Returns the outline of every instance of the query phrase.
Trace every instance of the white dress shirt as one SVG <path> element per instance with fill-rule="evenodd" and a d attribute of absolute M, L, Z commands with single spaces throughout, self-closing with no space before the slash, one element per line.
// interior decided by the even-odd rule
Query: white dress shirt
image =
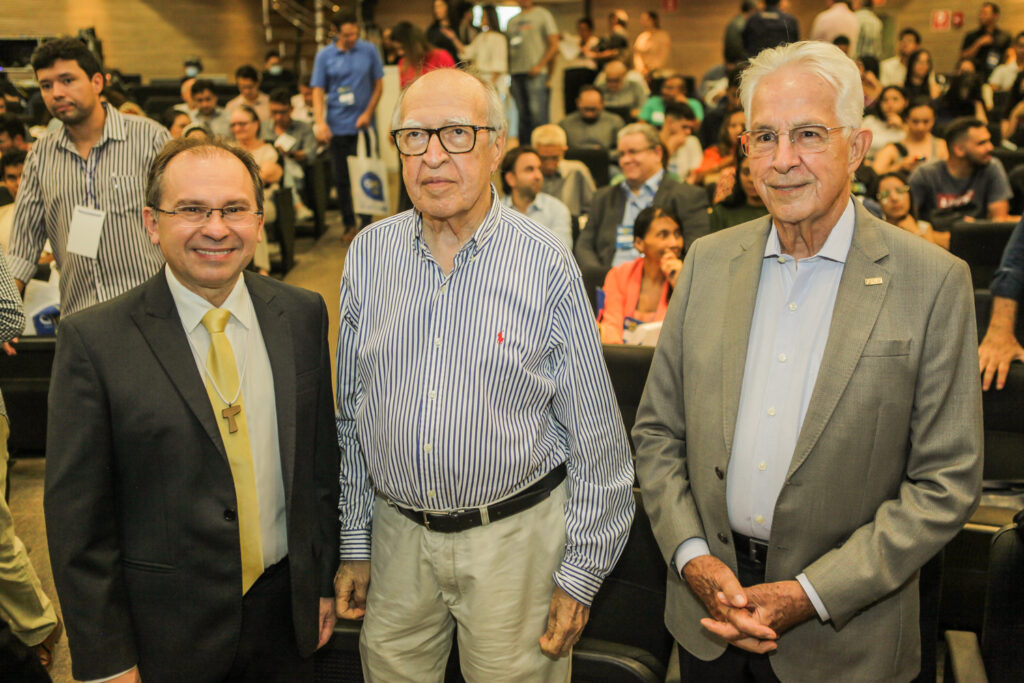
<path fill-rule="evenodd" d="M 811 397 L 828 339 L 835 300 L 854 232 L 854 206 L 852 197 L 818 254 L 798 261 L 783 253 L 774 222 L 767 241 L 751 327 L 727 481 L 727 503 L 730 525 L 735 532 L 766 541 L 770 536 L 774 508 L 784 483 Z M 673 558 L 679 571 L 690 559 L 711 553 L 704 538 L 690 538 L 680 545 Z M 822 620 L 829 620 L 828 611 L 804 574 L 796 576 Z"/>

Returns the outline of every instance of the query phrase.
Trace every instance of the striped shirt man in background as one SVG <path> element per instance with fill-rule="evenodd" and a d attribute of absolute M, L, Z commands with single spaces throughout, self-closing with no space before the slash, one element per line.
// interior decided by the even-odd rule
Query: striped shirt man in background
<path fill-rule="evenodd" d="M 467 680 L 567 681 L 570 651 L 585 625 L 592 599 L 622 553 L 634 512 L 630 451 L 579 272 L 570 251 L 551 232 L 500 203 L 489 179 L 502 158 L 506 129 L 501 103 L 493 89 L 465 71 L 444 68 L 424 75 L 403 91 L 393 119 L 393 135 L 403 159 L 403 178 L 415 209 L 371 225 L 354 238 L 342 275 L 338 353 L 338 432 L 341 449 L 341 563 L 335 583 L 339 617 L 365 619 L 361 634 L 362 661 L 367 680 L 430 680 L 442 677 L 457 622 L 462 671 Z"/>
<path fill-rule="evenodd" d="M 165 129 L 145 117 L 123 116 L 99 98 L 105 79 L 96 58 L 79 39 L 67 38 L 52 40 L 37 48 L 31 59 L 47 110 L 64 124 L 35 144 L 27 157 L 15 209 L 8 258 L 9 268 L 20 290 L 32 277 L 45 242 L 49 239 L 60 274 L 61 313 L 65 316 L 116 296 L 147 280 L 164 264 L 159 248 L 149 242 L 142 220 L 146 178 L 153 159 L 170 137 Z"/>

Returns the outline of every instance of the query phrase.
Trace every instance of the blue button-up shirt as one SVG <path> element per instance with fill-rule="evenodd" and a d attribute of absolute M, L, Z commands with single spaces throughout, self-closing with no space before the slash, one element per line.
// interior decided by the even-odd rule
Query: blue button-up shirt
<path fill-rule="evenodd" d="M 378 50 L 370 43 L 359 39 L 351 50 L 345 51 L 338 48 L 336 43 L 329 44 L 320 50 L 315 57 L 311 86 L 324 89 L 326 97 L 326 120 L 333 135 L 353 135 L 357 133 L 356 120 L 366 110 L 377 81 L 383 78 L 383 68 Z"/>
<path fill-rule="evenodd" d="M 571 250 L 573 245 L 572 232 L 572 219 L 568 207 L 558 199 L 548 194 L 542 192 L 537 194 L 534 200 L 527 208 L 525 215 L 540 225 L 549 229 Z M 511 194 L 507 194 L 502 201 L 503 205 L 514 210 L 518 210 L 513 206 Z"/>
<path fill-rule="evenodd" d="M 494 199 L 486 219 L 455 256 L 452 271 L 446 276 L 423 239 L 420 214 L 409 210 L 361 231 L 347 254 L 341 286 L 338 355 L 338 432 L 341 449 L 341 559 L 369 559 L 373 489 L 405 507 L 442 511 L 490 504 L 521 490 L 563 463 L 568 467 L 569 497 L 565 510 L 567 530 L 566 553 L 554 579 L 570 596 L 588 605 L 625 545 L 633 513 L 631 454 L 579 272 L 570 251 L 549 231 Z"/>
<path fill-rule="evenodd" d="M 644 183 L 638 191 L 634 192 L 627 182 L 623 181 L 620 186 L 625 194 L 626 202 L 621 222 L 618 227 L 617 234 L 616 251 L 613 258 L 612 267 L 634 260 L 642 255 L 635 247 L 633 243 L 633 226 L 638 215 L 642 210 L 652 205 L 656 194 L 666 171 L 662 169 Z"/>

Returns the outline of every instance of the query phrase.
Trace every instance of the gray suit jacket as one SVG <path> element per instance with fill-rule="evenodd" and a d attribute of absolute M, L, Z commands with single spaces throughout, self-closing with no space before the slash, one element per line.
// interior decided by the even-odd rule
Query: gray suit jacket
<path fill-rule="evenodd" d="M 917 572 L 960 528 L 976 505 L 981 487 L 982 422 L 973 298 L 969 270 L 962 261 L 912 235 L 876 220 L 858 204 L 853 240 L 840 283 L 825 353 L 788 473 L 775 507 L 766 574 L 768 582 L 792 579 L 804 571 L 832 617 L 827 624 L 813 618 L 782 635 L 771 665 L 782 680 L 905 680 L 914 676 L 920 664 Z M 750 330 L 770 219 L 766 217 L 714 234 L 695 243 L 686 257 L 661 335 L 634 428 L 638 475 L 653 530 L 668 564 L 680 542 L 693 537 L 706 538 L 712 554 L 737 571 L 726 504 L 726 483 Z M 698 624 L 707 611 L 673 568 L 669 569 L 666 623 L 678 642 L 706 661 L 718 657 L 726 646 Z"/>

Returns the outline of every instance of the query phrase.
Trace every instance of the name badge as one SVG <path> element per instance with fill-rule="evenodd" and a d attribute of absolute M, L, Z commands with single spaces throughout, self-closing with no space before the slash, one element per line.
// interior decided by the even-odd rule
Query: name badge
<path fill-rule="evenodd" d="M 351 106 L 355 104 L 354 92 L 350 89 L 346 87 L 340 87 L 338 90 L 338 101 L 343 106 Z"/>
<path fill-rule="evenodd" d="M 96 259 L 105 215 L 105 211 L 79 205 L 74 208 L 67 245 L 67 250 L 72 253 L 78 254 L 92 259 Z"/>
<path fill-rule="evenodd" d="M 509 38 L 509 45 L 516 47 L 520 46 L 523 42 L 523 36 L 513 36 Z"/>
<path fill-rule="evenodd" d="M 651 114 L 651 120 L 654 125 L 659 126 L 663 124 L 665 120 L 665 116 L 664 112 L 658 111 L 652 111 Z"/>
<path fill-rule="evenodd" d="M 633 226 L 620 224 L 617 228 L 616 245 L 616 250 L 628 250 L 634 248 L 634 235 Z"/>

